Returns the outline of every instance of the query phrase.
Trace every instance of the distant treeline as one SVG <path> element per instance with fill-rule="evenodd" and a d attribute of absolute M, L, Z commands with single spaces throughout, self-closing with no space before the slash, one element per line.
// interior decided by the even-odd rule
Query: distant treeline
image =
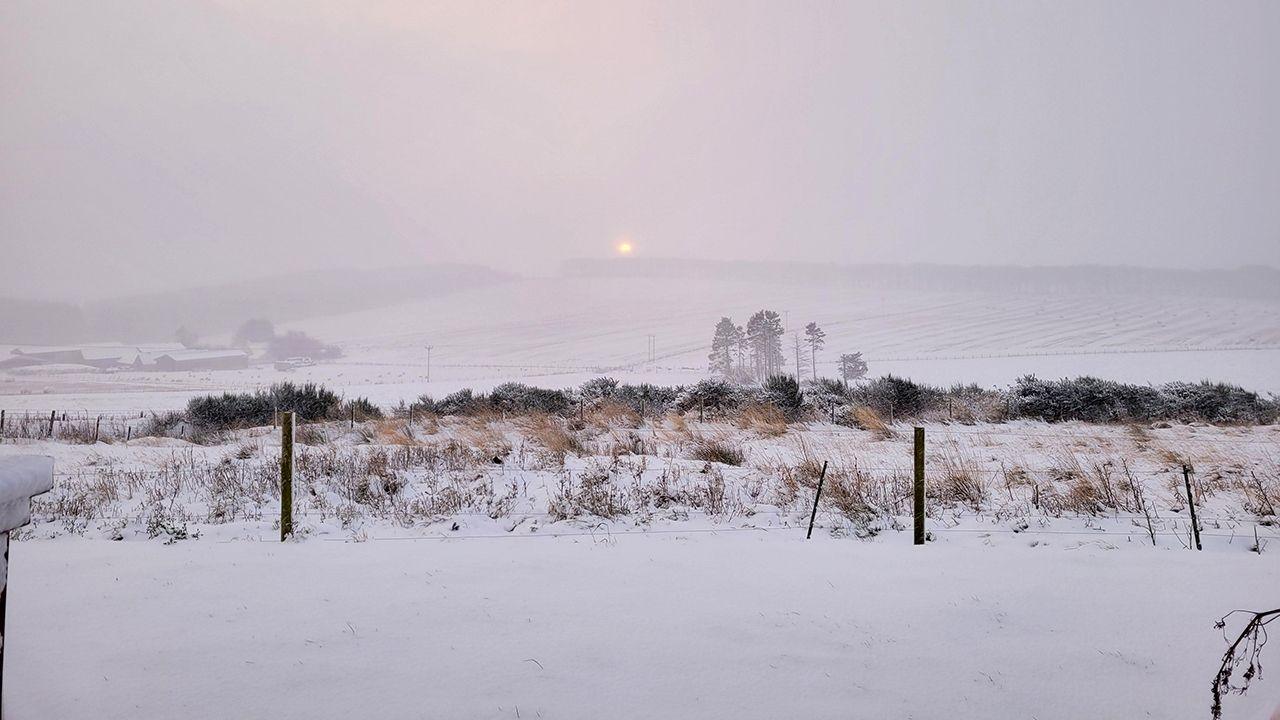
<path fill-rule="evenodd" d="M 25 344 L 55 344 L 100 341 L 119 342 L 150 342 L 173 339 L 179 327 L 204 335 L 229 332 L 246 318 L 264 317 L 281 322 L 366 309 L 507 281 L 511 276 L 478 266 L 458 265 L 430 266 L 373 270 L 325 271 L 183 290 L 121 297 L 75 305 L 70 303 L 26 301 L 0 298 L 0 343 Z"/>
<path fill-rule="evenodd" d="M 998 292 L 1182 295 L 1280 300 L 1280 269 L 1255 265 L 1231 269 L 1202 269 L 1194 270 L 1092 265 L 1064 266 L 973 266 L 926 264 L 874 264 L 844 265 L 821 263 L 628 258 L 624 259 L 575 259 L 564 262 L 561 273 L 576 277 L 652 277 L 700 279 L 717 278 L 756 282 L 792 282 L 893 291 L 920 290 L 951 292 Z"/>
<path fill-rule="evenodd" d="M 256 393 L 230 393 L 191 399 L 185 419 L 205 431 L 266 425 L 277 411 L 295 411 L 303 421 L 382 418 L 388 412 L 397 416 L 462 416 L 548 414 L 571 418 L 602 410 L 641 417 L 696 414 L 706 419 L 731 419 L 744 412 L 767 410 L 783 421 L 825 420 L 860 427 L 906 419 L 965 422 L 1000 422 L 1019 418 L 1057 422 L 1074 420 L 1097 423 L 1169 421 L 1262 424 L 1274 423 L 1280 413 L 1280 403 L 1234 385 L 1208 382 L 1177 382 L 1154 386 L 1126 384 L 1091 377 L 1046 381 L 1027 375 L 1005 390 L 985 389 L 973 384 L 943 388 L 892 376 L 851 383 L 824 378 L 801 384 L 792 376 L 774 375 L 756 387 L 711 378 L 688 386 L 626 384 L 603 376 L 571 389 L 547 389 L 511 382 L 484 393 L 465 388 L 438 399 L 424 395 L 410 404 L 382 410 L 363 398 L 345 401 L 321 386 L 284 383 Z"/>

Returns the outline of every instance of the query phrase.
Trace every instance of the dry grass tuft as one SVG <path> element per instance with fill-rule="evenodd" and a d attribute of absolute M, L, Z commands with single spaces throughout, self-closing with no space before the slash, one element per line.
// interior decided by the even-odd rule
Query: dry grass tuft
<path fill-rule="evenodd" d="M 739 414 L 737 420 L 738 427 L 755 432 L 765 437 L 779 437 L 787 433 L 787 423 L 785 415 L 777 407 L 770 405 L 751 404 L 743 408 Z"/>
<path fill-rule="evenodd" d="M 578 436 L 556 419 L 544 413 L 535 413 L 522 418 L 520 424 L 526 436 L 538 443 L 559 458 L 562 463 L 565 455 L 571 453 L 577 455 L 583 454 L 584 448 Z"/>
<path fill-rule="evenodd" d="M 948 502 L 963 503 L 978 511 L 986 497 L 986 473 L 972 457 L 962 452 L 954 440 L 943 453 L 940 460 L 941 474 L 935 481 L 939 498 Z"/>
<path fill-rule="evenodd" d="M 886 440 L 894 438 L 896 434 L 880 417 L 875 410 L 867 406 L 854 406 L 848 412 L 848 418 L 853 426 L 872 433 L 875 438 L 881 440 Z"/>
<path fill-rule="evenodd" d="M 745 461 L 745 454 L 741 448 L 722 437 L 698 437 L 689 455 L 690 459 L 700 461 L 718 463 L 734 466 L 741 466 Z"/>
<path fill-rule="evenodd" d="M 638 428 L 641 423 L 641 416 L 628 405 L 615 401 L 606 399 L 585 411 L 586 421 L 590 426 L 600 430 L 606 430 L 618 428 Z"/>

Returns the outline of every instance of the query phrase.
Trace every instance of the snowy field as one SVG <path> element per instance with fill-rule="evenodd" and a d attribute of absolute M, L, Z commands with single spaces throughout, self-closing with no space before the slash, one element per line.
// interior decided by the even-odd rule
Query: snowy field
<path fill-rule="evenodd" d="M 191 718 L 655 718 L 1207 718 L 1209 683 L 1225 643 L 1213 623 L 1227 608 L 1255 606 L 1280 588 L 1280 564 L 1244 552 L 1125 548 L 978 538 L 913 548 L 903 536 L 872 544 L 790 532 L 347 543 L 114 543 L 75 538 L 15 545 L 7 659 L 7 717 L 81 719 Z M 1228 698 L 1225 717 L 1261 719 L 1280 702 L 1280 691 L 1268 674 L 1247 696 Z"/>
<path fill-rule="evenodd" d="M 388 406 L 429 392 L 437 397 L 465 386 L 483 390 L 512 379 L 549 387 L 568 387 L 605 373 L 625 382 L 692 383 L 705 376 L 709 343 L 715 322 L 724 314 L 741 323 L 762 306 L 782 312 L 789 328 L 784 344 L 791 365 L 790 333 L 815 320 L 827 331 L 827 344 L 817 363 L 820 375 L 833 375 L 839 353 L 861 351 L 870 361 L 872 375 L 895 374 L 934 384 L 970 383 L 1004 387 L 1024 373 L 1053 378 L 1090 374 L 1119 381 L 1142 383 L 1206 379 L 1231 382 L 1259 392 L 1280 392 L 1280 308 L 1269 302 L 1204 298 L 953 293 L 906 293 L 898 295 L 784 283 L 765 285 L 711 279 L 697 283 L 642 279 L 549 278 L 524 280 L 381 309 L 301 321 L 288 325 L 343 347 L 344 359 L 283 373 L 263 364 L 239 371 L 155 373 L 94 371 L 76 366 L 0 373 L 0 408 L 98 412 L 177 409 L 195 394 L 259 387 L 284 380 L 311 381 Z M 648 335 L 655 336 L 655 358 L 648 358 Z M 432 346 L 429 382 L 426 346 Z"/>

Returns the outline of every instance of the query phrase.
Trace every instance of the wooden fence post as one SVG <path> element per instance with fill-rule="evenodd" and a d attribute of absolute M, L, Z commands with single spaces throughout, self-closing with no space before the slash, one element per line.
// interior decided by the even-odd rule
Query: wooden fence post
<path fill-rule="evenodd" d="M 294 424 L 294 412 L 288 411 L 281 414 L 281 454 L 280 458 L 281 478 L 281 506 L 280 535 L 282 543 L 293 532 L 292 511 L 293 446 Z"/>
<path fill-rule="evenodd" d="M 48 437 L 52 438 L 53 435 L 54 425 L 56 418 L 56 411 L 51 411 L 49 422 L 48 431 Z"/>
<path fill-rule="evenodd" d="M 815 520 L 819 502 L 827 469 L 827 461 L 824 460 L 816 488 L 815 497 L 807 532 L 806 539 L 811 539 L 812 532 Z"/>
<path fill-rule="evenodd" d="M 913 545 L 923 545 L 925 541 L 925 495 L 924 474 L 925 452 L 925 432 L 923 427 L 914 427 L 914 471 L 913 494 L 914 527 L 913 540 Z"/>
<path fill-rule="evenodd" d="M 1189 466 L 1184 464 L 1182 468 L 1187 496 L 1195 547 L 1198 551 L 1202 549 L 1195 505 L 1189 476 L 1190 470 Z"/>
<path fill-rule="evenodd" d="M 93 441 L 95 445 L 98 441 L 99 437 L 101 418 L 100 414 L 95 421 L 95 427 Z"/>

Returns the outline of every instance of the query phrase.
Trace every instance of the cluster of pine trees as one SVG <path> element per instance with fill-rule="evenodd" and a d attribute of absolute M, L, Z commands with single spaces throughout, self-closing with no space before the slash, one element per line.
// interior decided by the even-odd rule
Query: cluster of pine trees
<path fill-rule="evenodd" d="M 743 328 L 728 317 L 722 317 L 715 327 L 709 358 L 709 370 L 725 379 L 740 382 L 761 382 L 770 377 L 784 374 L 787 360 L 783 344 L 785 329 L 780 315 L 776 311 L 763 309 L 753 314 Z M 824 349 L 826 333 L 816 322 L 808 322 L 804 329 L 804 337 L 794 332 L 792 341 L 796 378 L 801 379 L 807 366 L 811 379 L 817 379 L 817 358 L 820 350 Z M 846 382 L 862 378 L 866 375 L 868 367 L 860 352 L 841 354 L 839 361 L 839 375 Z"/>

